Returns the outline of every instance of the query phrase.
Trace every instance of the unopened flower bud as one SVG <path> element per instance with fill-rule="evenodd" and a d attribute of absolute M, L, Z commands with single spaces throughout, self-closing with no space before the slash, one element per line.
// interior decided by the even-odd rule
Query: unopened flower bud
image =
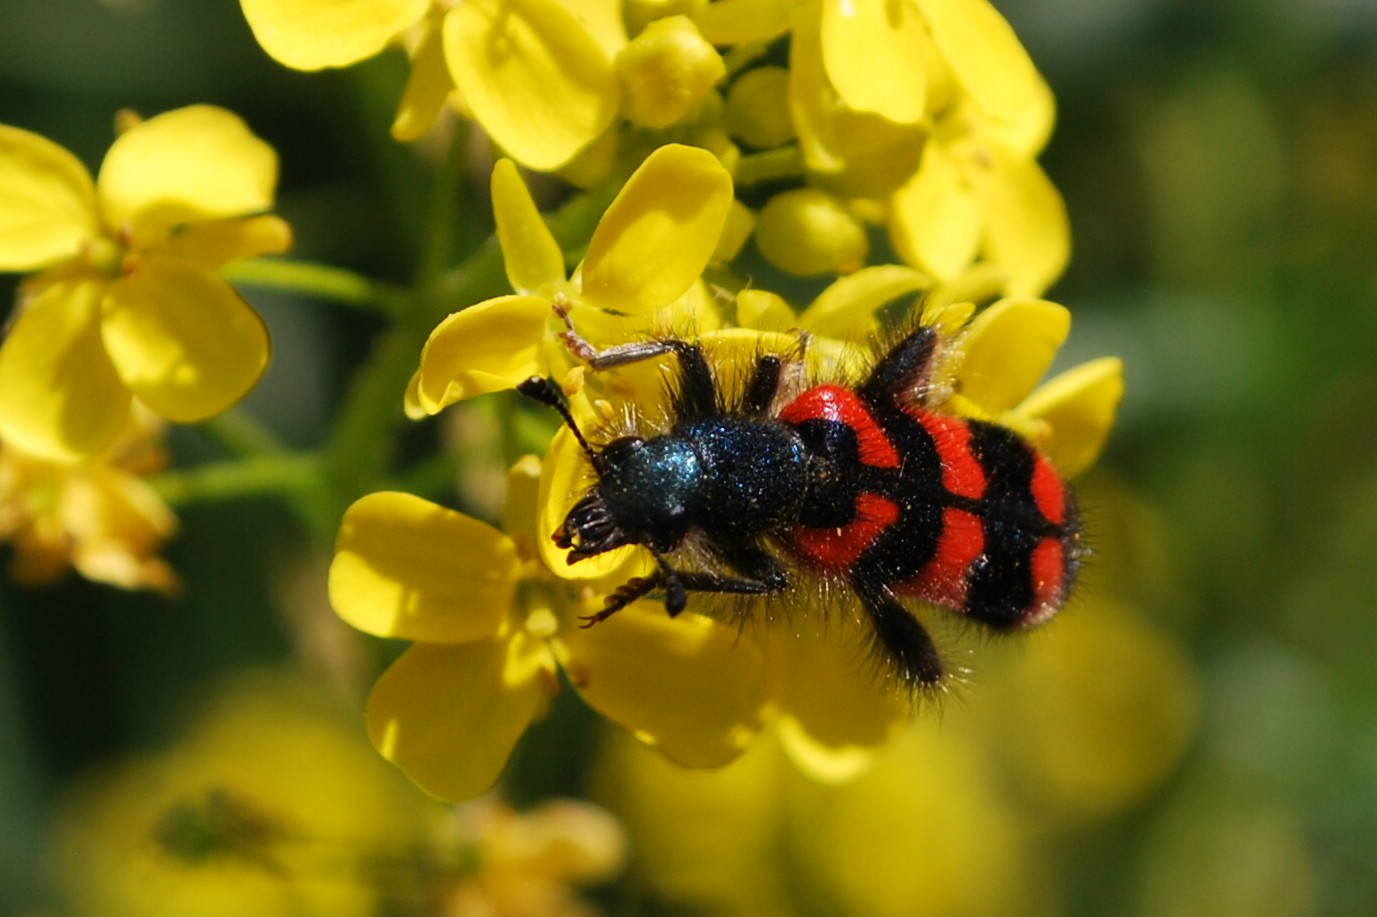
<path fill-rule="evenodd" d="M 832 272 L 845 273 L 855 270 L 863 264 L 868 251 L 868 241 L 864 225 L 851 213 L 840 199 L 817 189 L 803 188 L 781 193 L 770 199 L 758 214 L 755 232 L 757 246 L 768 260 L 789 273 L 806 276 Z"/>
<path fill-rule="evenodd" d="M 788 103 L 788 90 L 789 76 L 787 69 L 774 66 L 766 66 L 753 69 L 740 76 L 729 89 L 726 104 L 726 122 L 729 132 L 751 146 L 764 149 L 782 145 L 792 140 L 795 134 Z"/>
<path fill-rule="evenodd" d="M 615 67 L 623 89 L 623 113 L 628 120 L 640 126 L 653 129 L 664 128 L 693 116 L 701 102 L 725 73 L 725 65 L 714 47 L 705 41 L 692 22 L 685 16 L 673 16 L 653 22 L 617 55 Z"/>

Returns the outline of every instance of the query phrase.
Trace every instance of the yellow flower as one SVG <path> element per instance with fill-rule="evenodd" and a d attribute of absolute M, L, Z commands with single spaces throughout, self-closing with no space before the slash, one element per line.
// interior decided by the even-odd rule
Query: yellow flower
<path fill-rule="evenodd" d="M 202 420 L 232 405 L 256 382 L 268 359 L 268 337 L 260 318 L 215 271 L 237 258 L 285 250 L 291 238 L 285 222 L 261 213 L 271 207 L 277 171 L 276 154 L 231 113 L 209 106 L 192 106 L 130 126 L 111 146 L 96 182 L 69 152 L 32 133 L 0 124 L 0 271 L 43 270 L 23 287 L 20 314 L 0 350 L 0 435 L 27 453 L 69 462 L 107 447 L 125 423 L 134 396 L 159 415 L 182 423 Z"/>
<path fill-rule="evenodd" d="M 176 531 L 177 518 L 141 476 L 157 470 L 163 465 L 159 423 L 141 413 L 101 457 L 73 465 L 28 456 L 16 448 L 0 444 L 0 537 L 12 545 L 11 577 L 20 584 L 33 585 L 51 583 L 73 569 L 87 579 L 127 589 L 149 589 L 168 594 L 178 591 L 179 581 L 169 566 L 156 555 L 160 547 Z"/>
<path fill-rule="evenodd" d="M 735 628 L 700 618 L 672 622 L 657 603 L 642 602 L 623 610 L 616 627 L 579 628 L 577 618 L 595 611 L 607 582 L 582 588 L 554 577 L 538 557 L 535 526 L 538 461 L 528 457 L 511 469 L 505 531 L 404 493 L 378 493 L 360 499 L 345 515 L 330 576 L 330 597 L 336 612 L 350 624 L 370 634 L 414 641 L 411 647 L 377 680 L 367 705 L 368 732 L 380 752 L 429 792 L 452 801 L 475 797 L 495 782 L 520 735 L 543 711 L 558 687 L 560 670 L 588 704 L 684 765 L 717 766 L 737 755 L 757 725 L 764 698 L 759 655 Z"/>
<path fill-rule="evenodd" d="M 1017 811 L 992 776 L 984 748 L 961 727 L 926 719 L 915 724 L 876 757 L 873 768 L 848 785 L 819 787 L 799 778 L 775 744 L 763 739 L 729 767 L 709 773 L 679 771 L 611 735 L 595 765 L 594 797 L 623 819 L 647 884 L 657 897 L 698 912 L 789 916 L 799 912 L 803 902 L 828 902 L 827 913 L 878 915 L 966 915 L 1027 913 L 1031 893 L 1049 891 L 1037 878 L 1036 849 Z"/>
<path fill-rule="evenodd" d="M 364 917 L 383 912 L 380 864 L 403 865 L 420 849 L 427 817 L 422 800 L 361 742 L 345 716 L 308 690 L 275 677 L 259 676 L 239 681 L 198 712 L 196 730 L 167 752 L 106 767 L 77 785 L 62 802 L 54 836 L 56 873 L 70 913 L 95 917 L 181 917 L 247 915 L 258 917 Z"/>
<path fill-rule="evenodd" d="M 714 253 L 732 205 L 732 181 L 717 159 L 702 149 L 669 144 L 654 151 L 632 175 L 595 228 L 582 267 L 566 280 L 563 254 L 545 226 L 513 163 L 498 162 L 492 178 L 497 233 L 506 261 L 507 275 L 516 294 L 484 301 L 447 317 L 432 333 L 422 353 L 420 369 L 410 394 L 414 412 L 434 414 L 458 400 L 509 388 L 532 375 L 554 375 L 563 381 L 570 359 L 556 335 L 563 329 L 551 306 L 559 303 L 591 340 L 621 340 L 656 323 L 675 321 L 671 306 L 701 325 L 711 322 L 712 306 L 699 277 Z"/>
<path fill-rule="evenodd" d="M 1060 276 L 1070 256 L 1069 220 L 1060 194 L 1035 160 L 1050 133 L 1054 116 L 1052 93 L 1039 76 L 1033 93 L 1011 122 L 996 121 L 967 99 L 954 102 L 936 118 L 916 170 L 890 198 L 889 232 L 895 247 L 905 261 L 944 279 L 951 279 L 979 257 L 1006 275 L 1004 290 L 1013 295 L 1038 295 Z"/>
<path fill-rule="evenodd" d="M 1008 760 L 1018 762 L 1010 778 L 1025 791 L 1030 807 L 1055 825 L 1101 819 L 1130 808 L 1156 790 L 1179 763 L 1196 728 L 1199 695 L 1197 677 L 1181 647 L 1171 637 L 1128 606 L 1098 597 L 1087 607 L 1075 608 L 1052 623 L 1046 639 L 1035 640 L 989 674 L 982 715 L 990 724 L 991 736 Z"/>
<path fill-rule="evenodd" d="M 242 9 L 261 46 L 279 62 L 300 70 L 348 66 L 375 55 L 406 33 L 413 68 L 391 130 L 397 139 L 410 140 L 425 134 L 455 90 L 475 119 L 509 155 L 531 168 L 553 170 L 566 164 L 611 126 L 621 104 L 621 89 L 613 65 L 616 54 L 628 42 L 616 0 L 465 0 L 461 3 L 418 0 L 241 0 Z"/>
<path fill-rule="evenodd" d="M 763 256 L 792 274 L 854 270 L 855 256 L 827 256 L 842 238 L 865 240 L 861 217 L 885 224 L 903 261 L 948 282 L 979 258 L 1004 273 L 1004 293 L 1036 296 L 1061 274 L 1069 254 L 1069 232 L 1062 198 L 1035 161 L 1053 126 L 1052 95 L 1008 25 L 986 0 L 810 1 L 792 6 L 783 23 L 790 33 L 789 70 L 767 65 L 740 74 L 728 92 L 725 124 L 732 135 L 755 147 L 781 146 L 796 139 L 810 187 L 777 194 L 763 210 L 758 240 Z M 712 41 L 742 40 L 777 20 L 779 4 L 769 0 L 733 0 L 713 4 L 698 15 L 699 26 Z M 831 199 L 829 221 L 843 228 L 822 231 L 820 203 Z M 797 205 L 798 194 L 811 195 L 815 202 L 809 209 Z"/>
<path fill-rule="evenodd" d="M 450 826 L 451 842 L 458 855 L 477 862 L 473 874 L 460 881 L 447 894 L 442 913 L 456 915 L 492 914 L 501 917 L 592 917 L 587 903 L 577 898 L 572 887 L 594 885 L 614 877 L 624 864 L 627 843 L 620 823 L 604 810 L 583 801 L 555 799 L 520 813 L 489 797 L 456 808 Z"/>

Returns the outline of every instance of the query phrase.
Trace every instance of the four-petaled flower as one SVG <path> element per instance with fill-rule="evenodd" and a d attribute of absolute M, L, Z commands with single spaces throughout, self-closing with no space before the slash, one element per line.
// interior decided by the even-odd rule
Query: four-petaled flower
<path fill-rule="evenodd" d="M 632 175 L 594 230 L 582 266 L 567 280 L 562 251 L 542 220 L 513 163 L 498 162 L 492 180 L 497 232 L 514 294 L 491 299 L 450 315 L 430 334 L 409 396 L 413 412 L 434 414 L 453 403 L 480 394 L 509 389 L 532 375 L 551 375 L 564 381 L 571 364 L 557 334 L 563 330 L 551 307 L 557 304 L 577 323 L 580 333 L 593 340 L 618 341 L 679 319 L 713 328 L 715 308 L 700 278 L 718 246 L 733 200 L 731 176 L 709 152 L 673 143 L 656 149 Z"/>
<path fill-rule="evenodd" d="M 505 151 L 529 167 L 545 170 L 559 168 L 599 137 L 612 122 L 620 105 L 620 87 L 612 62 L 627 40 L 618 5 L 594 0 L 465 0 L 461 3 L 416 0 L 241 0 L 242 9 L 261 46 L 280 63 L 303 70 L 348 66 L 375 55 L 404 33 L 410 37 L 411 74 L 392 127 L 395 138 L 412 141 L 426 132 L 453 93 Z"/>
<path fill-rule="evenodd" d="M 379 492 L 360 499 L 345 514 L 330 575 L 330 598 L 337 613 L 355 627 L 375 635 L 414 641 L 373 686 L 366 713 L 369 733 L 381 753 L 432 794 L 452 800 L 473 798 L 494 784 L 517 741 L 558 688 L 560 670 L 587 703 L 682 764 L 701 767 L 723 765 L 737 755 L 756 728 L 765 695 L 760 656 L 734 627 L 695 616 L 672 622 L 657 604 L 641 601 L 620 613 L 616 627 L 579 628 L 577 618 L 595 611 L 607 582 L 579 589 L 551 574 L 535 548 L 538 459 L 527 457 L 510 472 L 504 530 L 405 493 Z"/>
<path fill-rule="evenodd" d="M 111 146 L 96 181 L 68 151 L 35 134 L 0 124 L 0 271 L 42 271 L 23 286 L 19 316 L 0 350 L 0 436 L 30 453 L 59 461 L 76 460 L 105 448 L 124 425 L 134 396 L 158 415 L 182 423 L 202 420 L 223 411 L 246 393 L 265 368 L 270 344 L 261 319 L 215 271 L 234 259 L 286 250 L 291 234 L 284 221 L 263 213 L 271 207 L 277 173 L 277 155 L 235 116 L 219 108 L 192 105 L 130 126 Z"/>

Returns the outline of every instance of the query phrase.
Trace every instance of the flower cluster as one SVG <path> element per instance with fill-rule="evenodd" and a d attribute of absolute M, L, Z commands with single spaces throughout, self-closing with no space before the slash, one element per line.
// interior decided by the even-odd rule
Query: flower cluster
<path fill-rule="evenodd" d="M 431 792 L 449 798 L 469 798 L 493 783 L 520 735 L 559 686 L 558 671 L 589 704 L 682 764 L 711 767 L 735 758 L 755 731 L 773 723 L 797 762 L 823 780 L 854 774 L 908 716 L 908 702 L 856 658 L 865 633 L 853 616 L 803 608 L 775 626 L 742 628 L 706 617 L 667 618 L 657 602 L 635 601 L 611 624 L 581 630 L 578 618 L 596 611 L 598 599 L 647 564 L 641 553 L 627 547 L 571 567 L 549 538 L 580 491 L 584 457 L 571 435 L 559 433 L 540 468 L 531 457 L 512 468 L 504 531 L 403 493 L 363 497 L 346 515 L 331 576 L 331 600 L 344 619 L 369 633 L 415 641 L 376 685 L 368 707 L 369 731 L 382 752 Z M 725 378 L 741 375 L 761 350 L 785 351 L 798 342 L 794 328 L 809 334 L 808 358 L 820 374 L 843 375 L 869 352 L 862 343 L 884 305 L 927 291 L 925 320 L 942 328 L 953 343 L 944 356 L 941 410 L 1010 425 L 1032 439 L 1069 475 L 1086 468 L 1104 444 L 1122 389 L 1120 362 L 1110 357 L 1078 366 L 1037 387 L 1069 329 L 1068 310 L 1042 299 L 1003 298 L 979 310 L 905 265 L 877 265 L 838 279 L 799 312 L 768 290 L 742 290 L 727 309 L 701 278 L 718 248 L 732 197 L 731 179 L 715 158 L 699 149 L 661 146 L 631 177 L 594 232 L 583 262 L 567 279 L 561 254 L 511 163 L 498 163 L 492 181 L 499 236 L 515 295 L 497 297 L 451 315 L 431 334 L 407 398 L 413 415 L 437 413 L 457 401 L 510 387 L 534 374 L 554 377 L 573 398 L 572 409 L 592 425 L 602 416 L 664 416 L 662 373 L 669 367 L 650 361 L 589 375 L 560 340 L 564 316 L 594 341 L 612 343 L 688 322 Z"/>
<path fill-rule="evenodd" d="M 107 447 L 124 426 L 135 397 L 159 416 L 181 422 L 199 421 L 219 413 L 242 397 L 262 374 L 270 349 L 263 322 L 217 273 L 226 263 L 250 256 L 283 251 L 291 243 L 288 225 L 270 214 L 277 173 L 277 154 L 231 113 L 209 106 L 192 106 L 140 122 L 131 117 L 107 155 L 96 181 L 68 151 L 30 132 L 0 124 L 0 271 L 40 271 L 22 287 L 19 317 L 0 348 L 0 438 L 28 452 L 58 461 L 80 461 Z"/>
<path fill-rule="evenodd" d="M 370 451 L 367 408 L 387 401 L 417 419 L 542 376 L 558 385 L 580 427 L 603 430 L 630 416 L 653 428 L 667 417 L 666 358 L 590 372 L 586 351 L 671 334 L 699 341 L 725 386 L 740 385 L 761 353 L 803 353 L 801 373 L 820 380 L 853 380 L 872 357 L 873 343 L 922 321 L 940 341 L 923 401 L 935 411 L 1013 428 L 1070 478 L 1090 466 L 1105 444 L 1122 392 L 1122 364 L 1104 357 L 1044 378 L 1070 329 L 1069 311 L 1043 297 L 1070 252 L 1064 205 L 1036 160 L 1052 131 L 1053 97 L 1012 31 L 988 0 L 240 0 L 252 32 L 271 57 L 301 71 L 351 65 L 397 45 L 411 62 L 391 133 L 414 141 L 448 111 L 473 120 L 501 153 L 490 172 L 495 233 L 512 293 L 483 299 L 496 285 L 455 267 L 447 287 L 428 263 L 414 289 L 379 307 L 405 345 L 377 348 L 410 362 L 360 374 L 360 393 L 322 455 L 291 466 L 317 475 L 291 495 L 318 531 L 323 507 L 345 507 L 328 588 L 335 612 L 362 632 L 412 643 L 376 682 L 367 706 L 368 733 L 380 751 L 434 795 L 471 799 L 495 783 L 519 739 L 565 682 L 589 705 L 682 765 L 711 768 L 733 760 L 762 729 L 776 733 L 798 764 L 824 780 L 854 775 L 910 715 L 910 698 L 856 658 L 868 633 L 844 598 L 822 596 L 740 626 L 691 613 L 672 620 L 655 600 L 630 601 L 612 626 L 580 628 L 602 597 L 650 568 L 650 552 L 629 545 L 572 567 L 550 539 L 587 483 L 586 459 L 567 430 L 537 444 L 507 435 L 506 456 L 537 450 L 511 467 L 501 527 L 396 490 L 359 495 L 392 475 L 390 443 Z M 222 413 L 255 385 L 270 355 L 265 325 L 220 273 L 233 260 L 284 252 L 292 234 L 273 214 L 277 154 L 232 113 L 200 104 L 141 121 L 128 115 L 97 176 L 50 140 L 0 125 L 0 270 L 29 273 L 0 353 L 0 533 L 14 541 L 19 576 L 36 580 L 71 565 L 93 580 L 170 591 L 177 580 L 154 555 L 174 520 L 148 486 L 131 477 L 122 437 L 135 414 L 194 423 Z M 523 179 L 521 170 L 555 173 L 606 210 L 562 242 Z M 420 342 L 441 289 L 474 290 Z M 210 816 L 258 824 L 252 812 L 211 799 Z M 406 393 L 370 390 L 414 367 Z M 260 466 L 238 480 L 268 481 Z"/>
<path fill-rule="evenodd" d="M 894 249 L 907 264 L 947 281 L 978 261 L 995 270 L 1005 293 L 1037 296 L 1060 275 L 1069 255 L 1069 228 L 1060 195 L 1035 160 L 1049 137 L 1054 114 L 1051 93 L 1007 23 L 987 0 L 811 0 L 795 3 L 761 0 L 677 3 L 464 0 L 369 0 L 345 5 L 318 0 L 241 0 L 246 15 L 264 49 L 287 66 L 308 70 L 353 64 L 396 42 L 409 49 L 411 74 L 392 129 L 400 140 L 423 135 L 446 105 L 473 118 L 505 152 L 522 165 L 590 185 L 671 138 L 710 150 L 746 185 L 769 183 L 773 193 L 756 202 L 756 243 L 765 257 L 786 271 L 803 275 L 849 272 L 867 263 L 869 223 L 885 226 Z"/>
<path fill-rule="evenodd" d="M 84 778 L 62 801 L 52 841 L 56 876 L 69 913 L 95 917 L 205 914 L 302 915 L 362 915 L 382 913 L 495 914 L 523 917 L 586 914 L 578 889 L 615 877 L 624 860 L 625 842 L 619 822 L 592 804 L 555 799 L 522 813 L 491 797 L 457 808 L 443 807 L 416 794 L 372 753 L 347 714 L 316 689 L 296 679 L 253 673 L 238 676 L 197 709 L 196 726 L 165 751 L 107 764 Z"/>

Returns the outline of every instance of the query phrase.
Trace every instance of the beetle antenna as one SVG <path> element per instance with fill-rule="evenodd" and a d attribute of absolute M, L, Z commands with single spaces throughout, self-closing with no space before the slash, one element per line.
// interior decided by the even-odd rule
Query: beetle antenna
<path fill-rule="evenodd" d="M 561 417 L 579 444 L 596 467 L 600 466 L 599 455 L 583 436 L 565 402 L 561 392 L 549 379 L 541 376 L 532 376 L 516 385 L 516 389 L 519 393 L 556 411 Z"/>

